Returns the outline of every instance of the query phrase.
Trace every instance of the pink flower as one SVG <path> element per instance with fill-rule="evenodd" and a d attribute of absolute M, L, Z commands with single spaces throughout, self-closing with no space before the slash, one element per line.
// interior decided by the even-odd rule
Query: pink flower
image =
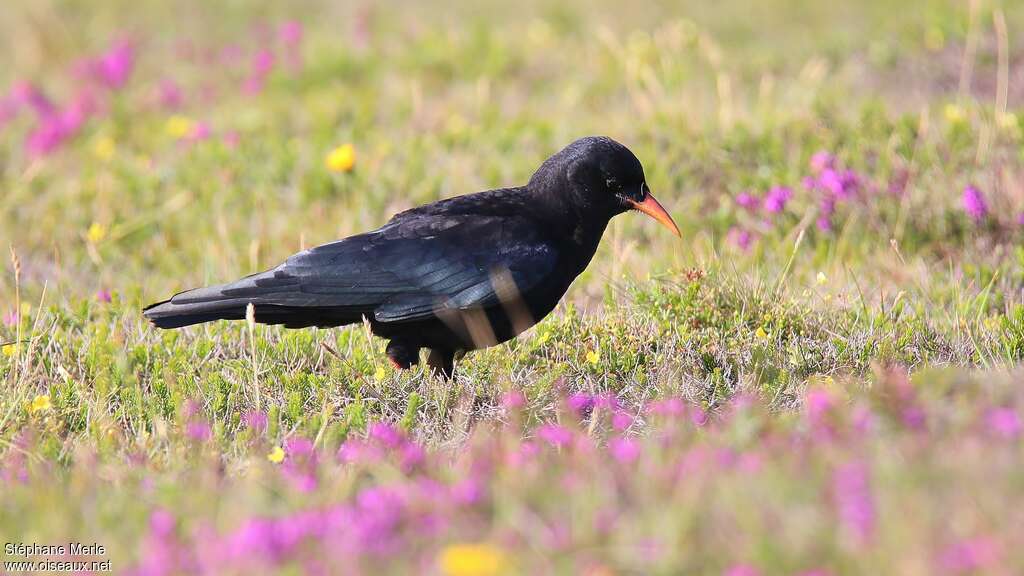
<path fill-rule="evenodd" d="M 612 419 L 611 420 L 613 428 L 618 431 L 623 431 L 629 428 L 633 423 L 634 419 L 631 414 L 623 410 L 615 410 L 612 415 Z"/>
<path fill-rule="evenodd" d="M 744 228 L 734 227 L 728 231 L 726 238 L 727 241 L 745 252 L 750 248 L 753 238 L 750 232 Z"/>
<path fill-rule="evenodd" d="M 3 322 L 5 326 L 9 327 L 13 327 L 17 325 L 19 321 L 19 313 L 14 310 L 9 310 L 4 313 L 3 318 Z"/>
<path fill-rule="evenodd" d="M 183 104 L 183 94 L 178 84 L 174 81 L 170 79 L 164 79 L 160 84 L 158 88 L 158 101 L 160 105 L 167 109 L 177 109 Z"/>
<path fill-rule="evenodd" d="M 939 564 L 947 572 L 951 574 L 963 574 L 972 573 L 998 564 L 1000 555 L 998 544 L 988 537 L 976 537 L 957 542 L 945 549 L 939 556 Z"/>
<path fill-rule="evenodd" d="M 110 303 L 112 300 L 112 295 L 110 291 L 106 289 L 100 289 L 96 294 L 97 301 L 104 303 Z"/>
<path fill-rule="evenodd" d="M 561 447 L 569 445 L 573 438 L 573 433 L 566 427 L 556 424 L 546 424 L 541 426 L 537 430 L 537 436 L 549 444 L 556 447 Z"/>
<path fill-rule="evenodd" d="M 724 576 L 760 576 L 760 572 L 753 566 L 746 564 L 738 564 L 731 567 L 725 571 Z"/>
<path fill-rule="evenodd" d="M 771 214 L 781 213 L 792 196 L 792 188 L 781 186 L 773 186 L 768 192 L 763 200 L 762 205 L 765 211 Z"/>
<path fill-rule="evenodd" d="M 1018 413 L 1011 408 L 1003 407 L 997 407 L 989 410 L 986 415 L 986 422 L 989 432 L 993 435 L 1006 440 L 1012 440 L 1020 437 L 1024 426 Z"/>
<path fill-rule="evenodd" d="M 269 422 L 268 415 L 264 412 L 256 410 L 252 410 L 245 413 L 242 418 L 243 421 L 247 427 L 257 433 L 262 433 L 267 429 Z"/>
<path fill-rule="evenodd" d="M 501 404 L 506 410 L 520 410 L 526 405 L 526 397 L 522 392 L 516 391 L 509 391 L 502 395 Z"/>
<path fill-rule="evenodd" d="M 588 393 L 580 392 L 570 396 L 565 400 L 569 409 L 581 417 L 586 412 L 591 410 L 595 405 L 594 397 Z"/>
<path fill-rule="evenodd" d="M 870 484 L 870 473 L 867 465 L 859 461 L 854 461 L 842 465 L 836 468 L 832 476 L 832 487 L 834 503 L 837 515 L 841 523 L 858 542 L 865 543 L 870 540 L 874 533 L 876 516 L 873 496 Z"/>
<path fill-rule="evenodd" d="M 48 117 L 55 113 L 56 108 L 48 97 L 38 87 L 26 82 L 15 84 L 11 91 L 10 101 L 15 106 L 29 106 L 40 117 Z"/>
<path fill-rule="evenodd" d="M 224 145 L 231 149 L 237 148 L 240 142 L 240 137 L 237 131 L 229 131 L 225 133 L 222 139 Z"/>
<path fill-rule="evenodd" d="M 820 173 L 825 170 L 833 168 L 835 164 L 835 157 L 829 152 L 822 150 L 813 154 L 810 160 L 810 167 L 813 173 Z"/>
<path fill-rule="evenodd" d="M 629 464 L 636 460 L 640 453 L 640 447 L 637 441 L 630 438 L 612 438 L 608 444 L 608 448 L 609 452 L 616 461 L 625 464 Z"/>
<path fill-rule="evenodd" d="M 188 136 L 188 139 L 192 142 L 197 142 L 205 140 L 209 138 L 211 134 L 211 130 L 208 124 L 204 122 L 197 122 Z"/>
<path fill-rule="evenodd" d="M 95 72 L 100 81 L 109 88 L 116 89 L 123 87 L 133 70 L 135 62 L 135 48 L 128 42 L 123 40 L 116 43 L 105 53 L 99 57 L 95 64 Z"/>
<path fill-rule="evenodd" d="M 975 223 L 979 223 L 984 220 L 988 213 L 988 206 L 980 190 L 970 184 L 964 189 L 962 197 L 962 205 L 964 210 L 967 214 Z"/>
<path fill-rule="evenodd" d="M 279 36 L 284 44 L 287 46 L 295 46 L 302 42 L 303 34 L 303 27 L 301 23 L 297 21 L 291 20 L 282 24 L 279 29 Z"/>
<path fill-rule="evenodd" d="M 736 204 L 741 207 L 748 210 L 752 210 L 757 207 L 758 201 L 756 197 L 747 192 L 742 192 L 735 197 Z"/>
<path fill-rule="evenodd" d="M 204 442 L 209 440 L 212 436 L 212 432 L 209 424 L 205 420 L 197 419 L 188 423 L 186 427 L 186 436 L 191 439 L 198 442 Z"/>

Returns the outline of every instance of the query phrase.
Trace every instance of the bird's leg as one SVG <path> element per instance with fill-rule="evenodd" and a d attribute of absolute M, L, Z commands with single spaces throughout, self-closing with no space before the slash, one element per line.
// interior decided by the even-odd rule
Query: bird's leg
<path fill-rule="evenodd" d="M 419 360 L 419 347 L 411 345 L 405 341 L 391 340 L 387 346 L 386 351 L 388 358 L 397 369 L 408 369 L 412 366 L 417 364 Z"/>
<path fill-rule="evenodd" d="M 454 364 L 455 352 L 443 349 L 431 348 L 427 358 L 427 363 L 434 374 L 450 379 L 454 374 Z"/>

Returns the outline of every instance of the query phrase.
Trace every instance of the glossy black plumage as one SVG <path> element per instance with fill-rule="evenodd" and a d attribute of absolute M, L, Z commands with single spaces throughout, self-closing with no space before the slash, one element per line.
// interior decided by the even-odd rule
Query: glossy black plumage
<path fill-rule="evenodd" d="M 581 138 L 542 164 L 526 186 L 488 191 L 440 201 L 399 213 L 381 228 L 298 253 L 274 269 L 233 282 L 179 293 L 169 300 L 145 308 L 144 315 L 160 328 L 175 328 L 218 319 L 243 319 L 249 302 L 254 305 L 255 321 L 292 328 L 339 326 L 369 320 L 373 333 L 391 340 L 387 355 L 403 369 L 417 362 L 419 348 L 431 348 L 430 365 L 450 375 L 455 354 L 508 340 L 549 313 L 592 257 L 610 217 L 639 205 L 648 195 L 641 164 L 626 148 L 606 137 Z"/>

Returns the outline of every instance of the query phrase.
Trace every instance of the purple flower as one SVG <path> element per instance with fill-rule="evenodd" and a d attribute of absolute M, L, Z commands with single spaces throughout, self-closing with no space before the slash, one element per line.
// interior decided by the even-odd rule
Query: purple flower
<path fill-rule="evenodd" d="M 208 124 L 204 122 L 197 122 L 188 136 L 188 140 L 192 142 L 197 142 L 205 140 L 209 138 L 211 134 L 211 130 Z"/>
<path fill-rule="evenodd" d="M 963 191 L 962 200 L 962 205 L 964 210 L 967 214 L 975 223 L 979 223 L 984 220 L 988 213 L 988 206 L 980 190 L 972 185 L 968 185 Z"/>
<path fill-rule="evenodd" d="M 572 432 L 566 427 L 556 424 L 546 424 L 541 426 L 537 430 L 537 436 L 549 444 L 556 447 L 566 446 L 571 443 L 573 436 Z"/>
<path fill-rule="evenodd" d="M 864 462 L 854 461 L 842 465 L 836 468 L 832 476 L 832 486 L 835 509 L 840 521 L 859 543 L 865 543 L 872 538 L 875 527 L 875 513 L 874 500 L 870 484 L 870 471 Z"/>
<path fill-rule="evenodd" d="M 1000 554 L 997 543 L 986 537 L 977 537 L 957 542 L 945 549 L 939 556 L 939 563 L 946 572 L 953 574 L 964 574 L 973 573 L 987 567 L 994 566 L 998 563 Z"/>
<path fill-rule="evenodd" d="M 827 169 L 833 168 L 835 163 L 835 157 L 829 152 L 822 150 L 813 154 L 810 160 L 810 167 L 813 173 L 820 173 Z"/>
<path fill-rule="evenodd" d="M 293 47 L 301 43 L 303 35 L 303 27 L 300 22 L 292 20 L 282 24 L 279 29 L 279 36 L 285 45 Z"/>
<path fill-rule="evenodd" d="M 133 70 L 135 62 L 135 50 L 131 43 L 123 40 L 116 43 L 105 53 L 98 58 L 95 64 L 95 72 L 101 82 L 111 89 L 119 89 L 124 85 Z"/>
<path fill-rule="evenodd" d="M 112 300 L 112 296 L 111 292 L 107 289 L 101 289 L 97 291 L 96 296 L 97 301 L 104 303 L 110 303 Z"/>
<path fill-rule="evenodd" d="M 730 243 L 744 251 L 748 250 L 750 248 L 753 239 L 751 233 L 745 229 L 737 227 L 733 227 L 727 232 L 726 240 Z"/>
<path fill-rule="evenodd" d="M 29 106 L 40 117 L 45 117 L 50 116 L 55 113 L 56 108 L 47 96 L 38 87 L 26 82 L 15 84 L 11 91 L 10 101 L 16 106 Z"/>
<path fill-rule="evenodd" d="M 569 409 L 578 415 L 581 415 L 594 407 L 594 397 L 588 393 L 580 392 L 569 396 L 566 401 Z"/>
<path fill-rule="evenodd" d="M 747 192 L 740 192 L 734 199 L 737 205 L 748 210 L 753 210 L 757 207 L 758 201 L 755 196 Z"/>
<path fill-rule="evenodd" d="M 773 186 L 768 192 L 765 197 L 762 204 L 765 211 L 771 214 L 781 213 L 792 196 L 792 191 L 789 187 L 779 186 Z"/>
<path fill-rule="evenodd" d="M 212 434 L 210 426 L 205 420 L 197 419 L 188 423 L 186 427 L 186 434 L 189 438 L 198 442 L 203 442 L 207 441 L 211 438 Z"/>
<path fill-rule="evenodd" d="M 28 154 L 36 158 L 48 155 L 62 145 L 69 135 L 59 115 L 54 114 L 42 120 L 40 124 L 27 136 L 25 146 Z"/>
<path fill-rule="evenodd" d="M 636 460 L 640 453 L 640 447 L 637 441 L 630 438 L 612 438 L 608 444 L 608 451 L 616 461 L 625 464 L 629 464 Z"/>
<path fill-rule="evenodd" d="M 731 567 L 725 571 L 724 576 L 760 576 L 760 572 L 753 566 L 746 564 L 738 564 Z"/>
<path fill-rule="evenodd" d="M 13 327 L 17 325 L 20 319 L 17 311 L 13 310 L 9 310 L 4 313 L 3 318 L 3 322 L 5 326 L 9 327 Z"/>
<path fill-rule="evenodd" d="M 516 391 L 509 391 L 502 395 L 501 400 L 501 405 L 507 410 L 520 410 L 526 405 L 526 397 L 522 392 Z"/>
<path fill-rule="evenodd" d="M 178 84 L 174 81 L 170 79 L 165 79 L 160 84 L 158 88 L 158 100 L 160 105 L 167 109 L 177 109 L 183 104 L 183 94 Z"/>
<path fill-rule="evenodd" d="M 390 424 L 382 422 L 377 422 L 370 425 L 369 430 L 369 437 L 384 447 L 393 449 L 399 447 L 404 441 L 404 434 L 397 428 Z"/>
<path fill-rule="evenodd" d="M 1018 438 L 1024 430 L 1024 426 L 1019 415 L 1012 408 L 1004 407 L 997 407 L 989 410 L 986 415 L 986 422 L 989 432 L 993 435 L 1006 440 L 1012 440 Z"/>
<path fill-rule="evenodd" d="M 615 410 L 612 415 L 612 419 L 611 420 L 613 428 L 618 431 L 622 431 L 628 429 L 633 423 L 634 419 L 631 414 L 623 410 Z"/>
<path fill-rule="evenodd" d="M 246 426 L 251 430 L 257 433 L 262 433 L 267 429 L 269 421 L 267 414 L 264 412 L 256 410 L 245 412 L 242 419 Z"/>

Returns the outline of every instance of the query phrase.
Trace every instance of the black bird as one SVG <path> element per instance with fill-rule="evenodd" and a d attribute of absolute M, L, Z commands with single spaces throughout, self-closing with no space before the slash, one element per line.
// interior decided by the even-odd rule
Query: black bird
<path fill-rule="evenodd" d="M 429 348 L 428 365 L 450 378 L 456 353 L 487 347 L 510 339 L 546 316 L 589 263 L 611 218 L 632 209 L 644 212 L 679 235 L 676 224 L 650 193 L 641 163 L 628 148 L 607 137 L 580 138 L 544 162 L 525 186 L 493 190 L 451 198 L 401 212 L 380 228 L 300 252 L 273 269 L 230 283 L 186 291 L 144 309 L 144 315 L 159 328 L 176 328 L 220 319 L 243 320 L 251 302 L 256 323 L 281 324 L 288 328 L 341 326 L 368 320 L 372 333 L 390 340 L 386 353 L 395 366 L 405 369 L 418 363 L 420 348 Z"/>

